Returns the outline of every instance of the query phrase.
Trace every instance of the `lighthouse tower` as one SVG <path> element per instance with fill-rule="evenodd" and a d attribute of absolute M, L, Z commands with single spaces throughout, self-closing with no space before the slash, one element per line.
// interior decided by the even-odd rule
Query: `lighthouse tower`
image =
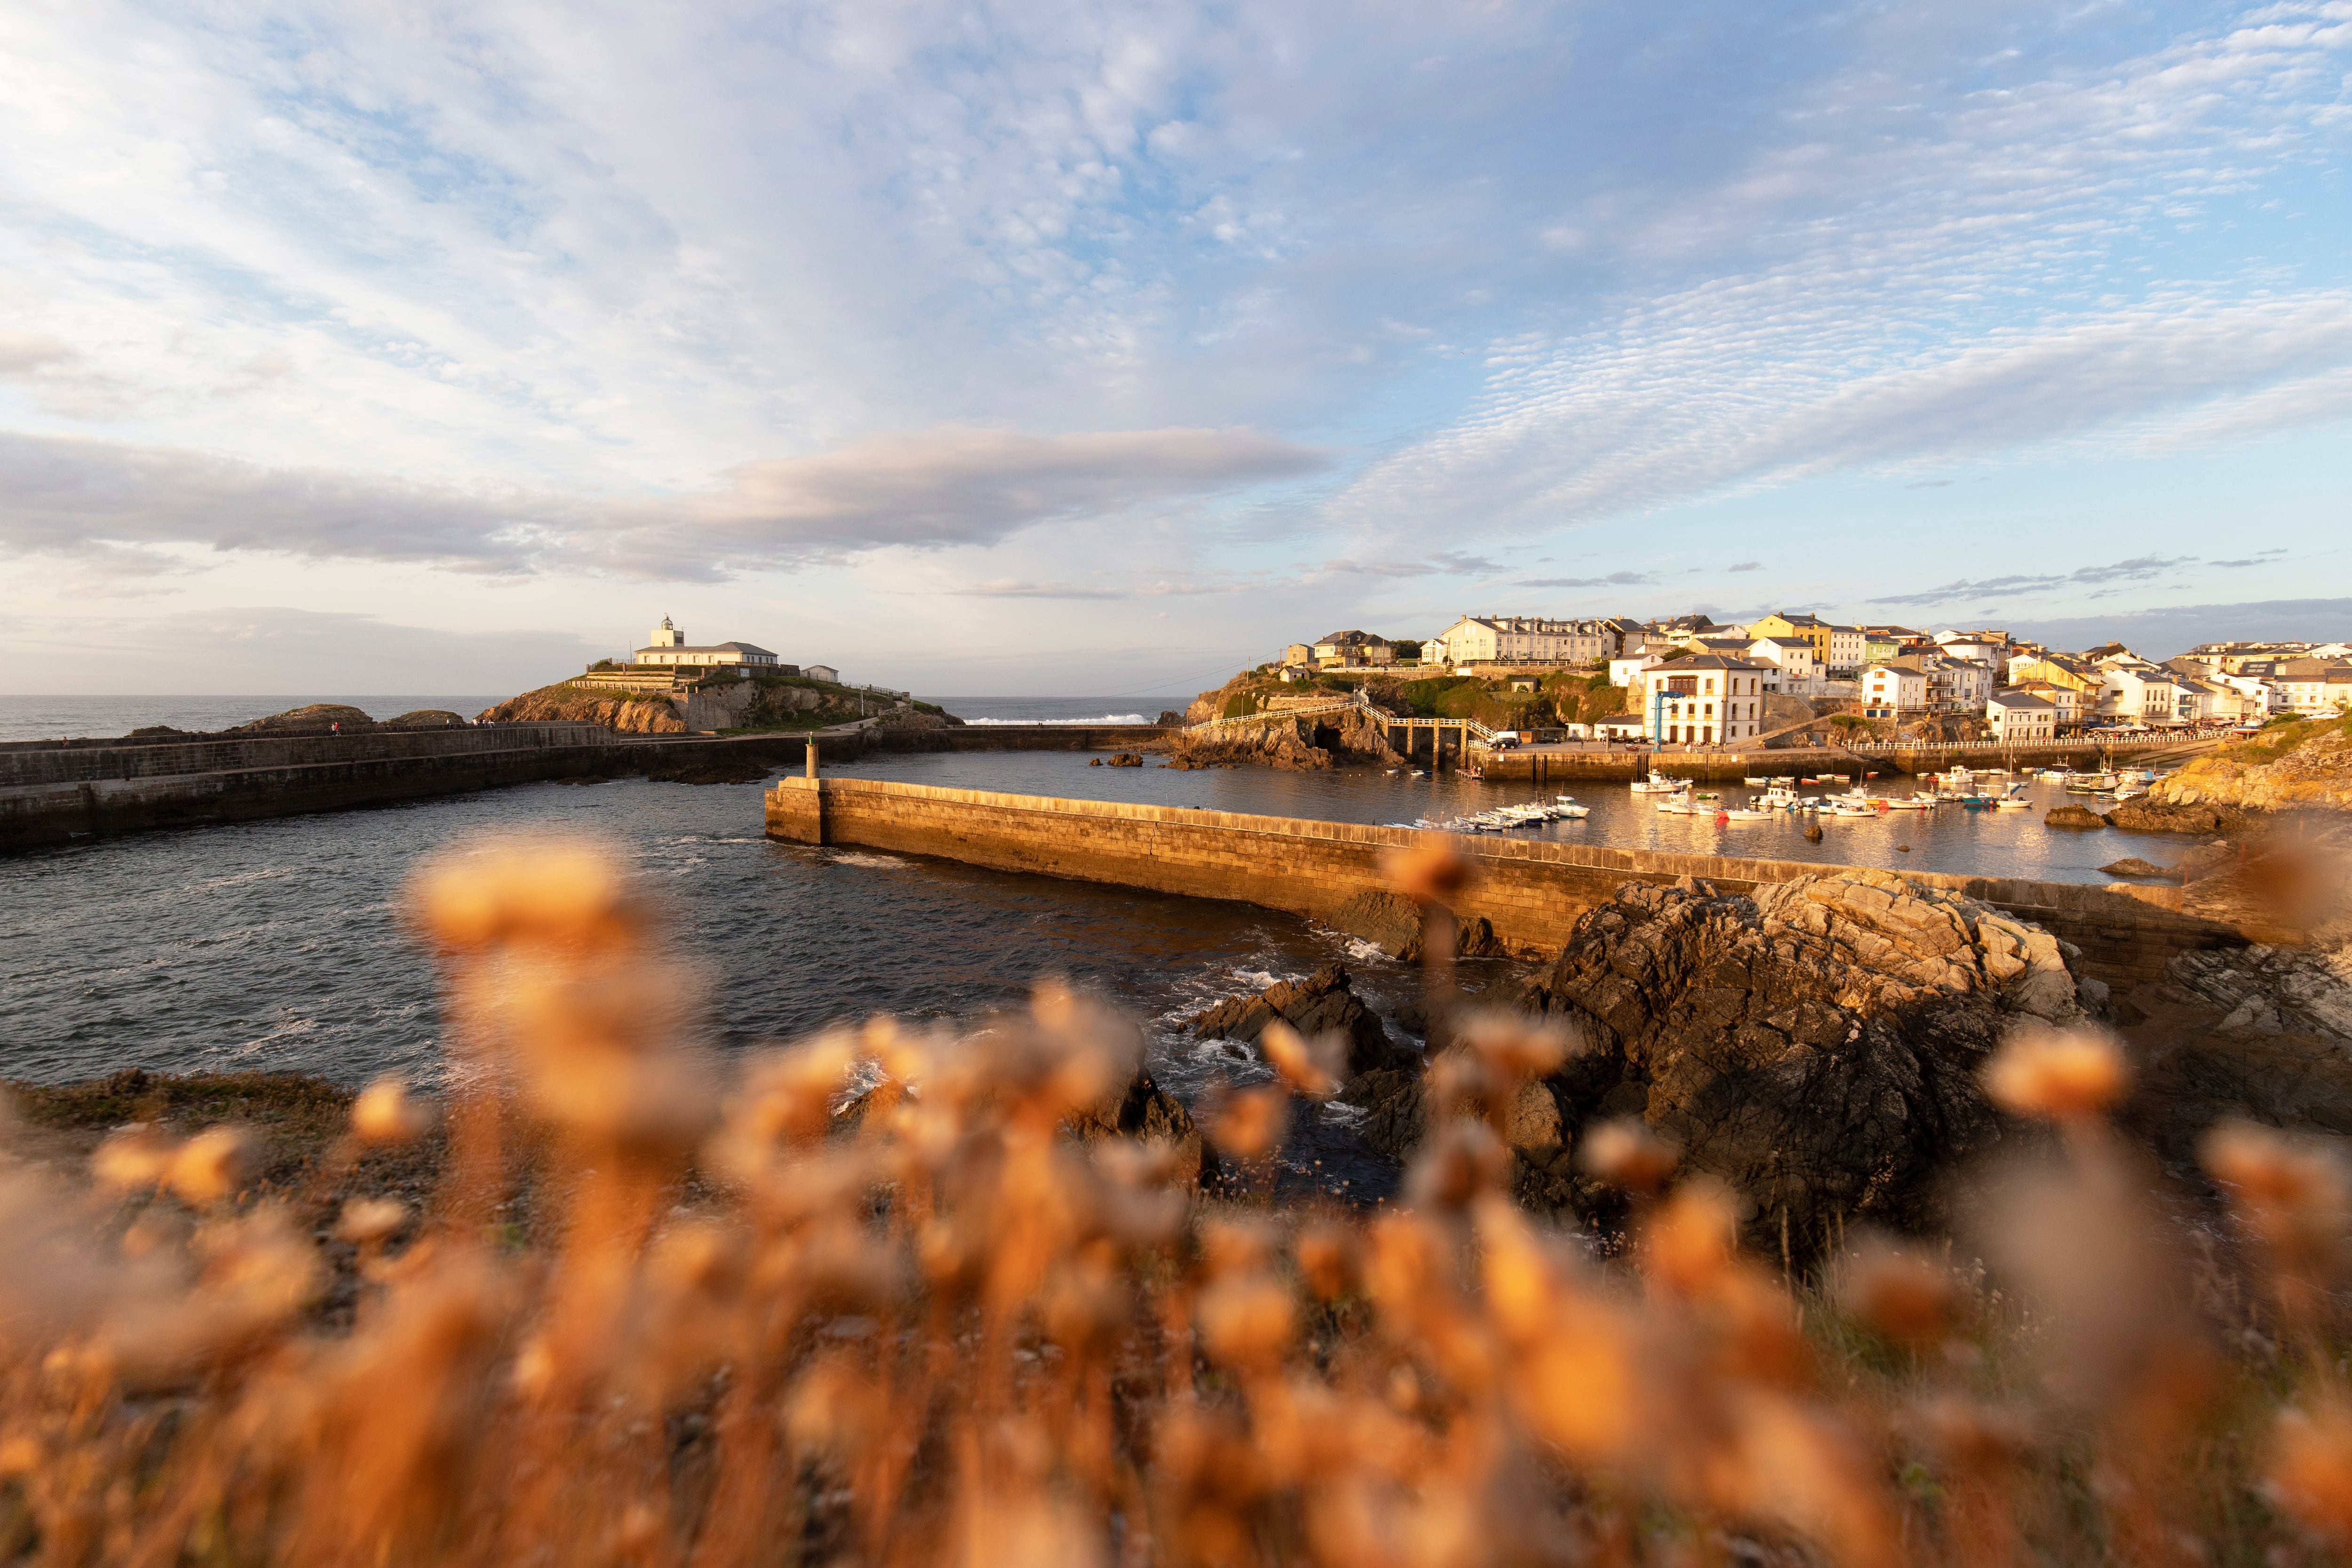
<path fill-rule="evenodd" d="M 684 633 L 671 622 L 670 618 L 665 615 L 660 624 L 652 631 L 649 637 L 649 646 L 656 648 L 672 648 L 683 646 L 685 643 Z"/>

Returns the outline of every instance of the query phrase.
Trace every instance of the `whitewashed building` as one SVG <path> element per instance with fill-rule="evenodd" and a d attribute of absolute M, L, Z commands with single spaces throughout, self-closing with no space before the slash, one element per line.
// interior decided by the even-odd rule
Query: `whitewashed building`
<path fill-rule="evenodd" d="M 1873 664 L 1865 668 L 1861 680 L 1865 714 L 1874 717 L 1894 717 L 1927 710 L 1928 677 L 1917 656 L 1906 656 Z"/>
<path fill-rule="evenodd" d="M 1645 672 L 1644 737 L 1657 744 L 1727 744 L 1750 739 L 1761 732 L 1764 689 L 1770 668 L 1752 661 L 1704 653 Z"/>
<path fill-rule="evenodd" d="M 2054 705 L 2040 696 L 2011 688 L 1996 693 L 1987 700 L 1986 713 L 1994 738 L 2009 743 L 2048 741 L 2055 736 L 2056 712 Z"/>
<path fill-rule="evenodd" d="M 779 663 L 776 653 L 754 645 L 735 641 L 713 645 L 690 645 L 686 643 L 683 632 L 667 616 L 649 633 L 648 645 L 635 650 L 632 659 L 635 664 L 690 668 L 742 667 L 746 672 L 775 668 Z"/>
<path fill-rule="evenodd" d="M 1435 640 L 1444 647 L 1446 662 L 1456 665 L 1474 663 L 1534 663 L 1585 665 L 1618 653 L 1618 632 L 1611 622 L 1555 620 L 1522 616 L 1465 616 Z"/>

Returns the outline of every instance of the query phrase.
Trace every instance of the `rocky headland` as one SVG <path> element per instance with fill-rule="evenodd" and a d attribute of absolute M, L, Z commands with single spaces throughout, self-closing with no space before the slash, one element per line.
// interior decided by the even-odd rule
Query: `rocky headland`
<path fill-rule="evenodd" d="M 2309 811 L 2352 812 L 2352 719 L 2305 721 L 2276 727 L 2197 758 L 2151 785 L 2145 795 L 2120 804 L 2105 815 L 2108 824 L 2133 831 L 2196 833 L 2240 832 L 2265 819 Z"/>
<path fill-rule="evenodd" d="M 713 730 L 755 731 L 814 729 L 866 718 L 888 728 L 942 728 L 961 726 L 962 721 L 930 704 L 892 702 L 839 685 L 794 676 L 754 676 L 740 680 L 712 682 L 688 691 L 639 690 L 574 681 L 561 682 L 528 692 L 484 710 L 478 717 L 483 722 L 574 721 L 599 724 L 621 733 L 656 735 Z"/>

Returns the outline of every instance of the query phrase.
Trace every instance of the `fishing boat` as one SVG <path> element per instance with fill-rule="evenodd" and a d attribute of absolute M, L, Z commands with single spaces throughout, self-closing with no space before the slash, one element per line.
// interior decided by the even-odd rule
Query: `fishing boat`
<path fill-rule="evenodd" d="M 2105 773 L 2074 774 L 2065 780 L 2064 787 L 2068 793 L 2093 794 L 2110 792 L 2115 789 L 2116 781 L 2113 775 Z"/>
<path fill-rule="evenodd" d="M 1653 768 L 1646 780 L 1636 780 L 1630 787 L 1635 793 L 1674 794 L 1688 788 L 1688 781 L 1671 778 Z"/>
<path fill-rule="evenodd" d="M 1551 809 L 1551 813 L 1555 818 L 1567 819 L 1580 819 L 1589 815 L 1590 808 L 1576 801 L 1573 796 L 1562 795 L 1558 797 L 1556 802 Z"/>
<path fill-rule="evenodd" d="M 1940 802 L 1933 795 L 1922 795 L 1916 792 L 1906 797 L 1886 797 L 1884 803 L 1888 810 L 1929 810 Z"/>
<path fill-rule="evenodd" d="M 1769 811 L 1739 806 L 1724 809 L 1718 814 L 1721 819 L 1729 821 L 1748 821 L 1769 820 Z"/>
<path fill-rule="evenodd" d="M 1767 810 L 1796 811 L 1803 809 L 1794 789 L 1787 785 L 1776 783 L 1769 787 L 1749 804 Z"/>
<path fill-rule="evenodd" d="M 1750 787 L 1763 788 L 1768 786 L 1772 782 L 1768 777 L 1743 777 L 1743 784 Z"/>

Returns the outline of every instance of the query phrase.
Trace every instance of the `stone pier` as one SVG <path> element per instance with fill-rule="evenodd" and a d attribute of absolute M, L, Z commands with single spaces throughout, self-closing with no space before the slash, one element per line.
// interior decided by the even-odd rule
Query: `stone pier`
<path fill-rule="evenodd" d="M 1150 805 L 1058 799 L 909 785 L 866 779 L 800 777 L 782 779 L 766 796 L 767 835 L 798 843 L 850 845 L 948 859 L 993 868 L 1254 904 L 1328 922 L 1357 894 L 1383 891 L 1381 854 L 1427 836 L 1411 830 Z M 1487 917 L 1501 940 L 1517 950 L 1549 953 L 1565 942 L 1578 917 L 1629 882 L 1668 883 L 1688 875 L 1733 892 L 1841 869 L 1811 863 L 1669 853 L 1478 835 L 1444 835 L 1475 873 L 1459 913 Z M 2083 948 L 2087 972 L 2121 988 L 2160 976 L 2170 957 L 2185 950 L 2243 945 L 2249 939 L 2233 925 L 2183 912 L 2179 887 L 2102 886 L 1904 872 L 1909 881 L 1958 892 L 2037 924 Z"/>

